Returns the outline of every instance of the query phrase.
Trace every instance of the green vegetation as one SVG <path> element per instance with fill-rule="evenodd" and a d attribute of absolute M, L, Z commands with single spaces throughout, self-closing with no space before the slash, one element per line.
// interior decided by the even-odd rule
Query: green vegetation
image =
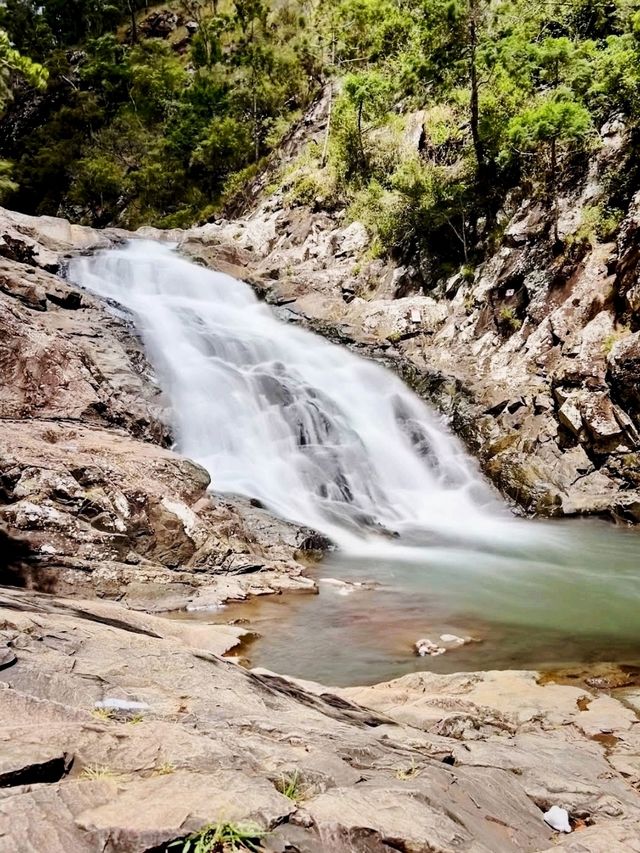
<path fill-rule="evenodd" d="M 498 314 L 498 319 L 500 327 L 507 333 L 512 333 L 517 331 L 522 327 L 522 322 L 516 315 L 513 309 L 508 307 L 503 307 Z"/>
<path fill-rule="evenodd" d="M 16 77 L 22 77 L 35 88 L 41 89 L 46 86 L 48 73 L 44 67 L 24 56 L 14 47 L 7 33 L 0 29 L 0 115 L 12 96 L 13 83 Z M 12 164 L 0 158 L 0 198 L 18 189 L 18 185 L 11 179 L 12 169 Z"/>
<path fill-rule="evenodd" d="M 266 835 L 263 831 L 253 826 L 248 826 L 227 822 L 223 822 L 207 826 L 184 839 L 178 840 L 168 845 L 168 850 L 177 849 L 182 853 L 227 853 L 227 851 L 250 850 L 258 852 L 261 840 Z"/>
<path fill-rule="evenodd" d="M 297 803 L 303 800 L 307 795 L 307 791 L 297 770 L 289 775 L 283 775 L 276 784 L 277 790 L 289 799 Z"/>
<path fill-rule="evenodd" d="M 45 98 L 24 91 L 1 123 L 11 123 L 19 113 L 21 97 L 35 101 L 34 123 L 17 119 L 5 155 L 14 161 L 12 180 L 18 185 L 6 202 L 27 212 L 63 214 L 91 223 L 182 225 L 210 216 L 240 192 L 328 80 L 336 82 L 326 143 L 313 146 L 283 179 L 286 204 L 331 209 L 341 206 L 366 225 L 373 239 L 371 255 L 391 253 L 421 258 L 436 255 L 444 268 L 473 267 L 499 237 L 504 198 L 537 197 L 550 208 L 553 237 L 558 240 L 558 198 L 568 183 L 585 176 L 589 153 L 598 145 L 598 128 L 613 118 L 621 118 L 631 134 L 630 163 L 640 134 L 640 15 L 633 0 L 545 0 L 537 5 L 520 0 L 180 0 L 151 6 L 143 0 L 76 0 L 7 0 L 0 19 L 16 49 L 44 64 L 49 76 Z M 611 239 L 635 185 L 637 174 L 631 169 L 608 176 L 608 196 L 598 201 L 600 215 L 588 239 Z M 164 38 L 150 37 L 146 21 L 151 13 L 179 14 L 181 22 Z"/>
<path fill-rule="evenodd" d="M 92 716 L 101 721 L 114 720 L 116 717 L 115 710 L 108 708 L 95 708 L 90 711 Z"/>

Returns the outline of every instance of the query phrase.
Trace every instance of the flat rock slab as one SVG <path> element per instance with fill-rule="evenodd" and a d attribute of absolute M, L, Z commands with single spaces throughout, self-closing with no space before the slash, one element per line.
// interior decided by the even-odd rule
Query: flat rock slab
<path fill-rule="evenodd" d="M 16 654 L 16 663 L 0 672 L 0 770 L 8 787 L 0 789 L 0 852 L 38 853 L 144 853 L 218 820 L 250 822 L 266 832 L 264 850 L 345 853 L 383 853 L 390 850 L 495 853 L 547 850 L 556 837 L 541 816 L 550 805 L 559 804 L 596 825 L 560 840 L 561 847 L 580 836 L 596 845 L 604 838 L 627 838 L 640 817 L 640 799 L 628 776 L 613 766 L 614 753 L 587 736 L 576 723 L 576 695 L 596 700 L 590 692 L 570 687 L 540 687 L 531 673 L 511 674 L 511 716 L 489 704 L 507 702 L 506 680 L 500 690 L 496 674 L 437 677 L 431 687 L 404 679 L 382 686 L 384 712 L 363 707 L 350 692 L 297 682 L 266 672 L 250 673 L 212 653 L 206 626 L 191 626 L 133 611 L 110 601 L 75 601 L 28 591 L 4 590 L 0 596 L 0 636 Z M 398 695 L 417 708 L 431 700 L 445 717 L 454 694 L 477 723 L 472 738 L 467 727 L 455 739 L 393 720 Z M 625 761 L 630 761 L 635 742 L 625 716 Z M 297 779 L 293 799 L 280 793 L 290 780 Z M 521 683 L 522 707 L 518 707 L 516 684 Z M 363 689 L 372 700 L 375 688 Z"/>

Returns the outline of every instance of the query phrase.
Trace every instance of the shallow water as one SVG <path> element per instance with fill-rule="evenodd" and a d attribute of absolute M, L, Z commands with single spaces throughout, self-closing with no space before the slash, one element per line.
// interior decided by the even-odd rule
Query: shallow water
<path fill-rule="evenodd" d="M 442 551 L 419 563 L 331 554 L 312 571 L 321 589 L 318 596 L 273 596 L 233 605 L 216 614 L 198 614 L 200 620 L 215 622 L 243 619 L 261 636 L 243 647 L 241 653 L 250 665 L 265 667 L 281 673 L 337 685 L 374 683 L 417 670 L 448 672 L 496 668 L 553 670 L 610 661 L 632 665 L 640 664 L 640 573 L 638 563 L 640 540 L 636 532 L 612 527 L 602 522 L 578 521 L 553 525 L 560 546 L 544 554 L 499 555 L 458 550 Z M 417 657 L 412 648 L 417 639 L 427 637 L 440 644 L 440 634 L 453 634 L 478 640 L 435 657 Z M 321 581 L 324 577 L 356 582 L 375 580 L 379 587 L 345 593 L 344 588 Z"/>
<path fill-rule="evenodd" d="M 72 261 L 69 277 L 91 290 L 122 304 L 134 314 L 159 381 L 172 403 L 178 450 L 207 466 L 216 490 L 253 496 L 275 513 L 323 531 L 340 546 L 316 570 L 321 595 L 262 600 L 217 614 L 196 617 L 217 621 L 247 617 L 264 636 L 245 650 L 252 662 L 285 673 L 338 684 L 375 682 L 417 669 L 549 668 L 604 660 L 634 663 L 640 660 L 640 539 L 637 533 L 595 521 L 531 522 L 513 518 L 442 420 L 391 373 L 309 333 L 277 320 L 244 283 L 186 262 L 165 246 L 141 241 L 126 248 Z M 446 632 L 478 640 L 435 657 L 419 658 L 412 653 L 412 643 L 424 636 L 436 641 Z M 375 589 L 349 589 L 322 582 L 324 578 L 374 582 Z"/>

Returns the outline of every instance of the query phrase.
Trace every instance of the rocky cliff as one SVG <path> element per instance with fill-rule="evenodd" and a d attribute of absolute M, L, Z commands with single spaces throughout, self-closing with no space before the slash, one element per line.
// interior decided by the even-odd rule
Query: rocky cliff
<path fill-rule="evenodd" d="M 200 625 L 159 616 L 157 610 L 215 605 L 226 598 L 286 589 L 313 589 L 302 573 L 304 552 L 322 544 L 310 532 L 280 523 L 246 502 L 219 498 L 210 492 L 207 472 L 171 450 L 171 432 L 162 398 L 128 317 L 64 282 L 65 256 L 115 243 L 131 235 L 78 228 L 60 220 L 36 219 L 3 212 L 0 251 L 0 506 L 3 582 L 0 609 L 0 851 L 141 853 L 176 849 L 168 846 L 212 824 L 230 833 L 243 826 L 271 853 L 380 853 L 391 850 L 496 853 L 515 851 L 640 851 L 640 748 L 634 676 L 626 671 L 570 686 L 538 683 L 536 673 L 494 673 L 453 676 L 414 675 L 378 687 L 341 690 L 292 681 L 265 671 L 248 672 L 221 656 L 247 632 L 240 625 Z M 369 300 L 355 294 L 353 264 L 367 241 L 361 227 L 318 219 L 311 211 L 286 212 L 275 198 L 238 223 L 222 223 L 168 235 L 201 261 L 230 272 L 244 273 L 279 311 L 391 365 L 450 412 L 463 435 L 471 426 L 495 363 L 471 381 L 460 343 L 440 344 L 455 325 L 460 300 L 416 295 L 394 299 L 393 271 L 380 268 L 380 291 Z M 573 833 L 561 836 L 544 823 L 543 812 L 555 804 L 570 812 Z M 528 412 L 528 392 L 521 385 L 519 407 L 499 400 L 497 430 Z M 616 346 L 602 382 L 626 389 L 618 375 L 625 363 Z M 558 406 L 548 388 L 549 406 L 533 416 L 554 424 Z M 608 480 L 611 497 L 599 510 L 620 506 L 619 482 Z M 632 396 L 610 404 L 633 413 Z M 627 685 L 620 699 L 608 695 L 610 686 Z M 503 359 L 510 350 L 506 340 L 494 349 Z M 606 394 L 585 384 L 581 394 Z"/>
<path fill-rule="evenodd" d="M 53 219 L 38 219 L 5 213 L 1 220 L 0 263 L 0 523 L 26 555 L 18 569 L 20 583 L 53 584 L 58 591 L 87 589 L 92 595 L 124 596 L 130 606 L 163 609 L 214 604 L 226 598 L 286 588 L 314 591 L 296 557 L 318 544 L 312 533 L 280 523 L 247 502 L 215 498 L 207 489 L 211 480 L 203 468 L 171 451 L 171 433 L 162 398 L 128 318 L 68 284 L 60 277 L 66 254 L 107 246 L 127 236 L 117 232 L 96 232 Z"/>
<path fill-rule="evenodd" d="M 638 300 L 640 195 L 632 202 L 617 235 L 608 242 L 595 238 L 587 221 L 602 194 L 602 176 L 614 169 L 629 169 L 625 126 L 616 121 L 602 127 L 598 149 L 581 184 L 567 187 L 559 201 L 558 242 L 555 238 L 551 212 L 542 202 L 506 200 L 502 211 L 503 235 L 496 249 L 474 270 L 465 270 L 445 279 L 434 277 L 428 264 L 404 265 L 369 257 L 370 239 L 362 223 L 347 222 L 345 210 L 322 210 L 322 199 L 302 206 L 291 199 L 290 184 L 297 179 L 300 148 L 310 140 L 322 141 L 328 109 L 325 95 L 283 147 L 280 162 L 249 188 L 235 210 L 245 212 L 232 221 L 217 221 L 178 235 L 184 251 L 212 265 L 247 277 L 284 318 L 305 325 L 391 367 L 443 413 L 505 496 L 526 512 L 545 516 L 595 514 L 632 522 L 640 521 L 640 394 L 637 369 L 640 356 L 640 304 Z M 287 176 L 277 190 L 269 192 L 270 175 L 276 170 Z M 420 125 L 419 113 L 405 124 L 410 129 Z M 407 135 L 406 146 L 415 144 L 415 133 Z"/>

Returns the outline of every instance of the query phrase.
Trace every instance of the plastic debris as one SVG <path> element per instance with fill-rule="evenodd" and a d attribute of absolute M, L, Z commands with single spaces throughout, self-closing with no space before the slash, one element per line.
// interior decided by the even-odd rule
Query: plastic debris
<path fill-rule="evenodd" d="M 569 820 L 569 815 L 566 809 L 558 806 L 552 806 L 543 816 L 544 821 L 552 828 L 559 832 L 569 833 L 572 831 Z"/>
<path fill-rule="evenodd" d="M 415 651 L 418 656 L 438 656 L 445 653 L 446 649 L 438 645 L 428 638 L 421 638 L 414 645 Z"/>
<path fill-rule="evenodd" d="M 150 709 L 150 706 L 146 703 L 137 701 L 114 698 L 105 698 L 104 700 L 95 702 L 95 707 L 104 709 L 122 711 L 137 711 Z"/>

